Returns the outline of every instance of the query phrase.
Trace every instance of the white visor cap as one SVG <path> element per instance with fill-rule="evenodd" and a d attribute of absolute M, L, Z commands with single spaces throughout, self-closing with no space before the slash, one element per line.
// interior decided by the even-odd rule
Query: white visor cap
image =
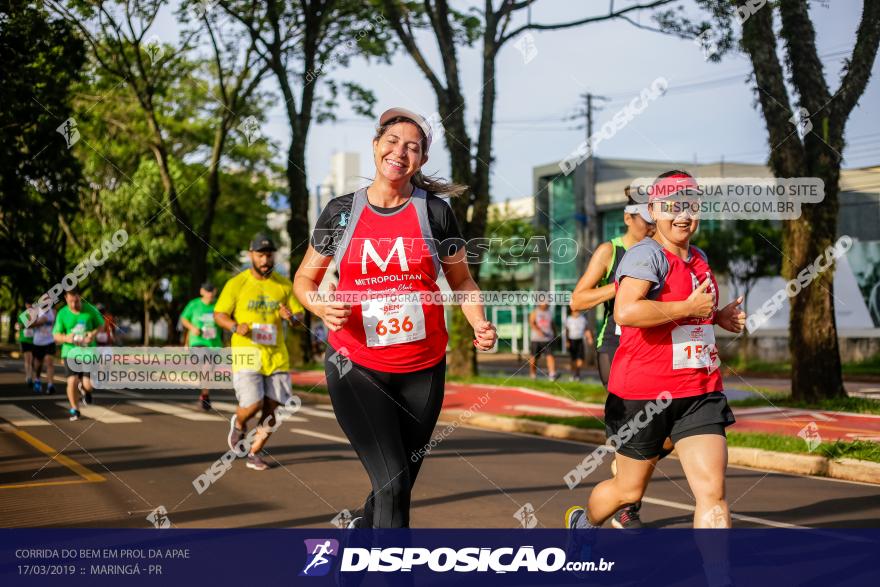
<path fill-rule="evenodd" d="M 414 122 L 423 132 L 426 138 L 425 153 L 426 155 L 431 147 L 433 133 L 431 125 L 425 117 L 417 113 L 407 109 L 397 107 L 386 110 L 379 118 L 379 125 L 383 125 L 390 120 L 400 117 L 408 119 Z"/>
<path fill-rule="evenodd" d="M 648 204 L 631 204 L 633 205 L 628 205 L 624 208 L 624 212 L 630 214 L 639 214 L 645 222 L 649 224 L 653 224 L 655 223 L 649 212 Z"/>

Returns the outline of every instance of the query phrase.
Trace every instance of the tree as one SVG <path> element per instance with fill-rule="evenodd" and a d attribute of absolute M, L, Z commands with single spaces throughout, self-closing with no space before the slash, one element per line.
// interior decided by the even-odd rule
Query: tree
<path fill-rule="evenodd" d="M 707 230 L 700 229 L 693 243 L 704 251 L 718 274 L 728 276 L 733 290 L 733 297 L 744 296 L 743 309 L 748 312 L 747 302 L 750 291 L 759 278 L 778 275 L 781 267 L 781 257 L 779 253 L 782 242 L 781 228 L 769 220 L 740 220 L 722 223 L 718 228 Z M 748 329 L 740 335 L 739 354 L 740 363 L 745 364 L 748 358 Z M 719 306 L 727 302 L 718 300 Z"/>
<path fill-rule="evenodd" d="M 296 0 L 289 2 L 274 0 L 224 0 L 221 5 L 225 11 L 243 25 L 263 61 L 275 77 L 281 91 L 290 132 L 290 140 L 286 160 L 287 193 L 290 212 L 287 229 L 291 246 L 289 262 L 292 276 L 308 248 L 310 229 L 308 217 L 309 193 L 306 169 L 306 150 L 308 135 L 313 122 L 332 120 L 340 91 L 344 92 L 356 113 L 371 117 L 375 98 L 370 91 L 352 82 L 337 83 L 328 74 L 339 66 L 346 66 L 354 56 L 387 58 L 390 51 L 388 36 L 368 5 L 361 0 Z M 306 327 L 291 347 L 294 356 L 305 356 L 310 348 L 309 314 L 305 318 Z"/>
<path fill-rule="evenodd" d="M 512 210 L 509 203 L 503 207 L 490 209 L 486 232 L 486 237 L 490 240 L 482 283 L 483 287 L 488 290 L 518 290 L 528 287 L 528 283 L 532 281 L 531 270 L 532 260 L 529 255 L 524 255 L 531 240 L 538 236 L 538 232 L 530 218 L 523 218 Z M 524 267 L 529 269 L 527 276 L 517 275 Z"/>
<path fill-rule="evenodd" d="M 2 65 L 3 106 L 0 111 L 0 247 L 4 252 L 0 262 L 0 290 L 7 292 L 4 298 L 20 311 L 25 300 L 35 299 L 66 274 L 64 254 L 66 239 L 57 221 L 72 217 L 76 212 L 76 194 L 81 182 L 81 168 L 75 157 L 75 145 L 69 146 L 58 130 L 73 113 L 71 86 L 75 83 L 85 59 L 85 48 L 68 22 L 53 17 L 38 4 L 5 1 L 0 4 L 0 60 Z"/>
<path fill-rule="evenodd" d="M 328 74 L 339 66 L 346 66 L 353 56 L 387 58 L 389 52 L 388 39 L 370 7 L 360 0 L 298 0 L 287 2 L 276 0 L 229 0 L 221 2 L 223 9 L 242 24 L 250 36 L 259 55 L 275 77 L 281 91 L 291 136 L 287 154 L 286 172 L 290 215 L 287 228 L 291 243 L 291 274 L 299 264 L 307 249 L 310 230 L 308 219 L 309 193 L 306 171 L 306 149 L 308 134 L 313 123 L 332 119 L 339 92 L 343 91 L 359 115 L 371 116 L 375 99 L 371 92 L 351 82 L 336 83 Z"/>
<path fill-rule="evenodd" d="M 618 18 L 628 18 L 629 13 L 669 4 L 674 0 L 656 0 L 615 10 L 613 1 L 608 13 L 554 24 L 527 23 L 517 27 L 511 26 L 514 15 L 530 8 L 537 0 L 501 0 L 496 9 L 494 0 L 484 0 L 484 8 L 466 13 L 453 9 L 446 0 L 372 0 L 383 8 L 388 20 L 407 52 L 428 80 L 437 98 L 438 113 L 445 131 L 446 143 L 450 156 L 452 181 L 470 188 L 467 196 L 454 199 L 451 203 L 459 222 L 464 227 L 464 239 L 470 240 L 484 237 L 490 198 L 490 183 L 495 105 L 497 94 L 496 58 L 501 48 L 509 41 L 531 30 L 557 30 Z M 480 106 L 476 139 L 472 139 L 467 129 L 464 92 L 460 81 L 457 46 L 472 46 L 479 40 L 481 44 L 482 65 Z M 449 372 L 462 375 L 475 374 L 477 369 L 476 352 L 471 342 L 472 332 L 462 313 L 456 309 L 451 326 Z M 442 61 L 442 71 L 435 70 L 429 63 L 415 32 L 420 29 L 429 29 L 435 38 Z M 479 278 L 480 262 L 472 262 L 470 266 L 475 279 Z"/>
<path fill-rule="evenodd" d="M 56 9 L 77 25 L 103 75 L 115 79 L 118 84 L 129 89 L 142 113 L 145 143 L 156 160 L 162 183 L 163 200 L 181 227 L 189 252 L 189 278 L 185 289 L 192 295 L 209 272 L 206 263 L 217 204 L 220 197 L 220 163 L 230 130 L 237 124 L 251 94 L 255 91 L 264 72 L 253 65 L 253 47 L 246 49 L 242 58 L 235 46 L 219 42 L 211 16 L 205 14 L 200 21 L 211 41 L 219 105 L 210 109 L 216 117 L 212 122 L 213 138 L 210 143 L 209 190 L 207 199 L 188 207 L 183 196 L 188 187 L 179 188 L 171 171 L 179 137 L 175 133 L 178 121 L 158 106 L 171 103 L 169 90 L 183 80 L 190 82 L 189 90 L 204 93 L 204 88 L 196 87 L 203 81 L 196 75 L 199 65 L 188 58 L 201 28 L 186 31 L 178 45 L 163 41 L 152 32 L 157 17 L 165 3 L 158 0 L 79 0 L 70 2 L 70 9 L 53 2 Z"/>
<path fill-rule="evenodd" d="M 197 15 L 195 33 L 204 33 L 210 41 L 211 64 L 205 84 L 213 101 L 213 116 L 205 122 L 211 135 L 211 148 L 207 172 L 207 197 L 203 206 L 198 233 L 203 237 L 196 240 L 197 249 L 190 252 L 203 269 L 196 274 L 190 284 L 190 294 L 195 295 L 200 284 L 209 272 L 206 265 L 221 193 L 222 157 L 231 155 L 226 151 L 237 146 L 228 144 L 230 132 L 237 127 L 241 128 L 248 147 L 255 137 L 252 132 L 261 117 L 259 108 L 266 102 L 252 99 L 269 69 L 268 65 L 259 57 L 254 40 L 230 27 L 223 27 L 219 11 L 204 10 L 203 0 L 182 3 L 179 12 L 185 21 L 189 15 Z M 240 45 L 246 47 L 242 52 Z"/>
<path fill-rule="evenodd" d="M 851 56 L 844 62 L 837 91 L 830 91 L 816 46 L 816 36 L 807 0 L 782 0 L 764 5 L 745 0 L 700 0 L 699 4 L 711 11 L 717 29 L 726 37 L 735 12 L 742 22 L 742 34 L 739 44 L 751 62 L 757 98 L 766 126 L 770 148 L 769 165 L 775 176 L 781 178 L 814 177 L 823 179 L 825 196 L 821 203 L 803 205 L 801 218 L 783 222 L 783 277 L 791 280 L 836 242 L 840 173 L 847 121 L 866 88 L 880 43 L 880 0 L 865 0 Z M 792 365 L 792 397 L 807 402 L 845 395 L 835 317 L 832 268 L 820 274 L 791 301 L 789 343 Z M 697 35 L 705 34 L 707 27 L 695 27 L 686 22 L 678 30 Z M 780 62 L 777 38 L 781 38 L 784 63 Z M 776 30 L 773 23 L 776 18 L 781 26 Z"/>
<path fill-rule="evenodd" d="M 150 132 L 140 105 L 130 89 L 93 61 L 86 70 L 86 80 L 76 88 L 76 112 L 83 139 L 90 147 L 78 151 L 86 182 L 79 195 L 79 208 L 90 212 L 79 216 L 64 229 L 69 236 L 68 266 L 73 266 L 116 230 L 125 229 L 129 238 L 122 249 L 108 258 L 84 283 L 90 298 L 104 301 L 113 314 L 141 320 L 146 341 L 152 320 L 162 315 L 172 326 L 189 295 L 191 253 L 185 234 L 163 198 L 163 178 L 149 144 Z M 163 93 L 153 96 L 157 115 L 172 138 L 169 165 L 172 182 L 185 187 L 180 193 L 198 224 L 207 212 L 201 207 L 217 184 L 224 186 L 224 197 L 217 200 L 211 245 L 207 255 L 208 274 L 217 284 L 240 269 L 239 253 L 255 231 L 263 227 L 269 208 L 265 201 L 275 188 L 272 179 L 279 171 L 271 162 L 273 146 L 262 139 L 250 145 L 237 133 L 229 134 L 224 144 L 224 165 L 218 165 L 212 148 L 216 135 L 217 103 L 211 77 L 216 70 L 202 59 L 182 60 L 179 66 L 190 74 L 174 81 Z M 252 95 L 242 111 L 260 111 L 264 103 L 258 95 Z"/>

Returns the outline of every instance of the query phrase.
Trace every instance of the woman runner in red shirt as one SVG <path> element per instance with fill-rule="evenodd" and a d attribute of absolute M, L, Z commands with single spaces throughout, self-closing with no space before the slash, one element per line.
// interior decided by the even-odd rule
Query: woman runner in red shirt
<path fill-rule="evenodd" d="M 430 439 L 442 405 L 446 366 L 445 356 L 448 339 L 442 302 L 429 300 L 439 292 L 437 281 L 441 268 L 450 287 L 456 292 L 481 293 L 469 272 L 464 244 L 449 205 L 434 194 L 460 192 L 463 188 L 421 175 L 431 142 L 431 127 L 421 115 L 396 107 L 382 114 L 373 143 L 376 173 L 371 186 L 330 201 L 318 219 L 309 248 L 295 276 L 294 291 L 303 305 L 324 321 L 330 333 L 325 368 L 329 393 L 338 420 L 369 476 L 373 488 L 365 503 L 364 515 L 352 521 L 350 527 L 385 528 L 410 527 L 410 495 L 424 456 L 431 450 Z M 460 307 L 474 330 L 474 345 L 481 350 L 490 350 L 498 338 L 479 301 L 469 300 Z M 335 262 L 340 278 L 333 301 L 324 304 L 313 298 L 331 261 Z"/>
<path fill-rule="evenodd" d="M 605 411 L 606 433 L 616 452 L 617 476 L 598 485 L 591 492 L 587 510 L 576 505 L 566 512 L 566 527 L 573 528 L 599 527 L 618 510 L 641 500 L 667 436 L 672 439 L 696 502 L 694 527 L 730 527 L 730 515 L 724 492 L 727 455 L 725 428 L 735 421 L 724 394 L 712 324 L 736 333 L 743 331 L 746 316 L 739 307 L 741 297 L 721 309 L 717 309 L 717 285 L 704 253 L 689 242 L 699 225 L 700 190 L 695 178 L 683 171 L 671 171 L 659 176 L 650 189 L 649 202 L 657 229 L 653 238 L 641 241 L 626 253 L 616 273 L 615 321 L 622 327 L 620 345 L 612 365 Z"/>

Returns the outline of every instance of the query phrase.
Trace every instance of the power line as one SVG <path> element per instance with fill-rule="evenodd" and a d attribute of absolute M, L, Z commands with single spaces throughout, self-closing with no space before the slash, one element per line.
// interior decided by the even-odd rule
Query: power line
<path fill-rule="evenodd" d="M 669 87 L 666 93 L 685 93 L 707 89 L 713 89 L 737 82 L 742 82 L 753 74 L 750 70 L 709 79 L 694 78 Z M 555 117 L 545 117 L 525 118 L 514 120 L 497 120 L 496 124 L 501 125 L 523 123 L 533 123 L 563 121 L 567 120 L 567 116 L 559 116 Z M 608 95 L 610 105 L 624 102 L 639 94 L 643 88 L 635 90 L 619 91 Z M 835 50 L 819 56 L 822 60 L 851 54 L 849 50 Z"/>

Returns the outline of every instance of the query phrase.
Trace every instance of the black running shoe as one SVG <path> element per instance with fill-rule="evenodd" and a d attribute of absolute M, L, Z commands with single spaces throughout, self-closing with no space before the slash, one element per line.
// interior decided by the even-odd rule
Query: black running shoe
<path fill-rule="evenodd" d="M 91 405 L 93 404 L 93 400 L 92 393 L 87 391 L 86 391 L 83 396 L 83 400 L 86 405 Z"/>
<path fill-rule="evenodd" d="M 200 395 L 200 401 L 201 409 L 205 411 L 211 411 L 211 401 L 209 395 Z"/>
<path fill-rule="evenodd" d="M 640 501 L 635 504 L 627 506 L 616 512 L 612 519 L 612 527 L 619 529 L 638 529 L 643 528 L 643 524 L 640 519 L 639 511 L 641 507 L 642 502 Z"/>

